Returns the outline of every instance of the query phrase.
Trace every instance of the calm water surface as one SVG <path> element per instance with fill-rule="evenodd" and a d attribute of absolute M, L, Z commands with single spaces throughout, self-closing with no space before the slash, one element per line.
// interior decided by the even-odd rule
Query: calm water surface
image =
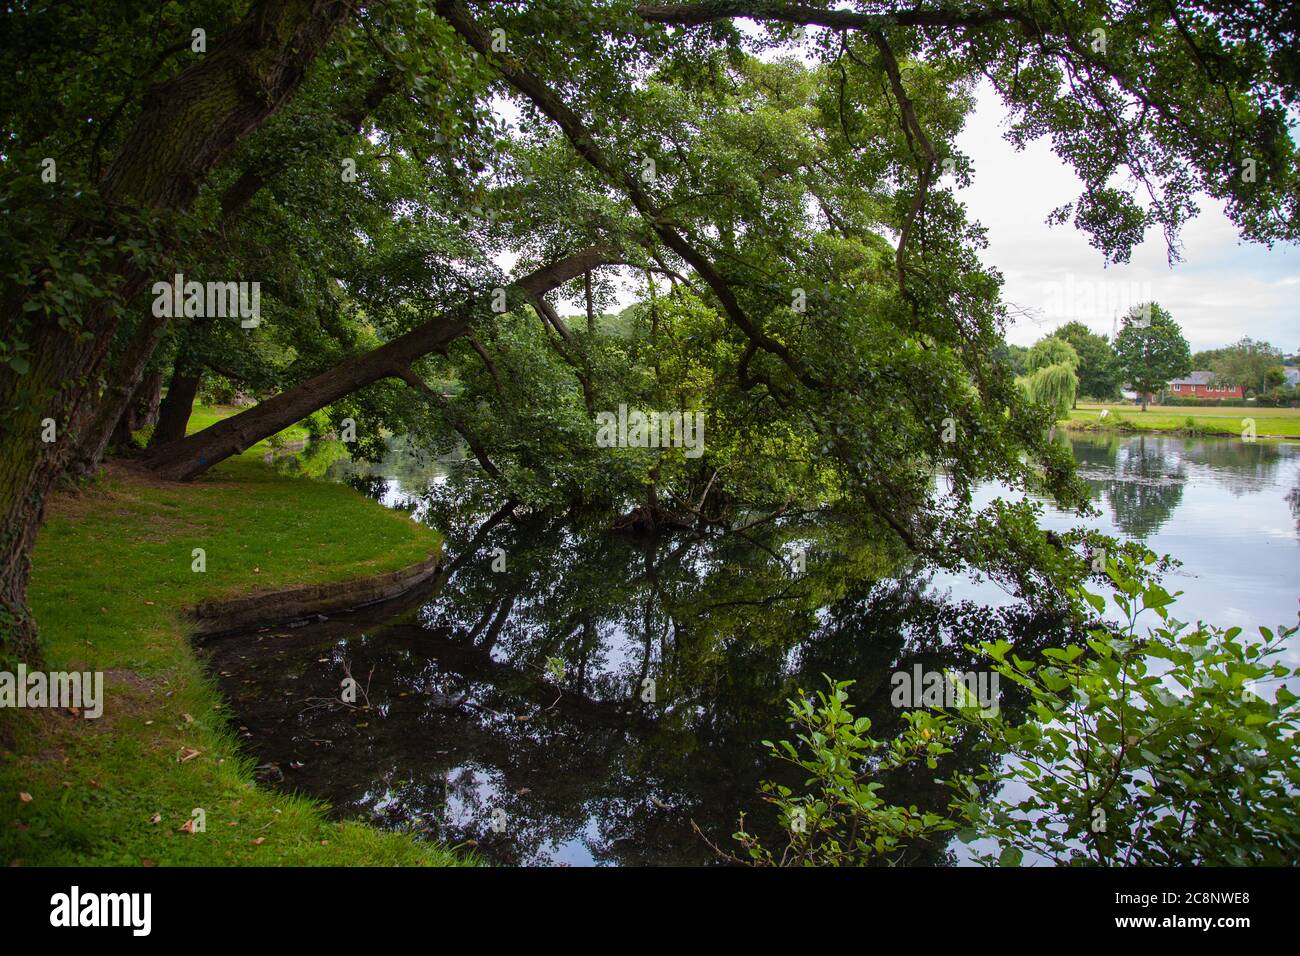
<path fill-rule="evenodd" d="M 1025 653 L 1065 638 L 1062 622 L 1025 606 L 977 576 L 885 567 L 877 548 L 837 528 L 800 529 L 796 540 L 808 546 L 807 571 L 794 577 L 774 557 L 792 544 L 789 528 L 705 541 L 678 536 L 630 539 L 548 514 L 449 514 L 427 490 L 440 475 L 397 456 L 374 470 L 336 463 L 331 473 L 445 531 L 452 565 L 435 590 L 335 620 L 220 639 L 207 648 L 265 782 L 325 799 L 337 813 L 454 844 L 471 842 L 493 863 L 576 865 L 703 864 L 717 861 L 706 840 L 730 848 L 739 813 L 748 811 L 747 828 L 775 840 L 773 815 L 757 794 L 763 778 L 799 784 L 769 759 L 759 741 L 786 736 L 783 701 L 801 690 L 821 687 L 824 674 L 856 681 L 852 699 L 880 737 L 899 730 L 898 711 L 889 704 L 891 673 L 915 666 L 973 669 L 966 642 L 1003 637 Z M 1043 524 L 1061 530 L 1083 523 L 1145 542 L 1184 561 L 1167 583 L 1184 592 L 1178 616 L 1250 627 L 1295 622 L 1300 584 L 1300 445 L 1125 436 L 1070 441 L 1102 517 L 1085 521 L 1047 506 Z M 947 798 L 933 779 L 978 766 L 979 755 L 963 744 L 936 771 L 886 780 L 886 793 L 896 801 L 941 807 Z M 913 848 L 906 863 L 961 862 L 954 847 Z M 355 709 L 339 704 L 339 684 L 350 674 L 362 688 Z M 1014 688 L 1002 687 L 1003 710 L 1021 707 Z"/>

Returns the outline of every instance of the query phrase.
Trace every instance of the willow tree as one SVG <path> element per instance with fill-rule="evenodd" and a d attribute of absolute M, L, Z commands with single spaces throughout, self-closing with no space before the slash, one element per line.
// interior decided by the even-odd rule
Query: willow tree
<path fill-rule="evenodd" d="M 1076 371 L 1079 377 L 1079 393 L 1098 400 L 1107 401 L 1118 397 L 1120 388 L 1114 349 L 1106 336 L 1092 332 L 1081 322 L 1076 320 L 1067 323 L 1056 330 L 1054 335 L 1070 344 L 1078 356 Z"/>
<path fill-rule="evenodd" d="M 1065 419 L 1074 404 L 1078 386 L 1078 379 L 1073 366 L 1067 362 L 1060 363 L 1039 367 L 1023 380 L 1024 388 L 1030 400 L 1051 410 L 1055 420 Z"/>
<path fill-rule="evenodd" d="M 1050 366 L 1062 364 L 1077 369 L 1080 363 L 1080 357 L 1072 345 L 1062 338 L 1054 335 L 1041 339 L 1030 348 L 1026 359 L 1028 371 L 1033 372 Z"/>

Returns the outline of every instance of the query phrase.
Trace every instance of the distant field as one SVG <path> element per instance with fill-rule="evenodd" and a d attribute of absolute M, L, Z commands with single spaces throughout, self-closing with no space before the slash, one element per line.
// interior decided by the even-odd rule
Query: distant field
<path fill-rule="evenodd" d="M 1242 437 L 1245 418 L 1253 419 L 1257 437 L 1300 438 L 1300 409 L 1263 407 L 1209 408 L 1152 405 L 1144 412 L 1137 406 L 1126 404 L 1103 404 L 1081 403 L 1077 409 L 1072 410 L 1066 422 L 1066 426 L 1084 430 L 1153 431 L 1209 434 Z M 1110 415 L 1104 420 L 1099 417 L 1102 409 L 1110 409 Z"/>

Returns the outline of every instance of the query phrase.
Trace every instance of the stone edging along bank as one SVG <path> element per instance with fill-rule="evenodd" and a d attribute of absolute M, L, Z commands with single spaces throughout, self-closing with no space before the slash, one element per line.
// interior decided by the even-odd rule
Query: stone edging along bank
<path fill-rule="evenodd" d="M 432 579 L 441 566 L 441 553 L 435 553 L 422 562 L 397 571 L 346 581 L 304 586 L 278 591 L 257 593 L 227 600 L 208 600 L 187 611 L 186 616 L 193 626 L 193 636 L 205 638 L 266 626 L 273 626 L 315 615 L 348 611 L 395 598 Z"/>

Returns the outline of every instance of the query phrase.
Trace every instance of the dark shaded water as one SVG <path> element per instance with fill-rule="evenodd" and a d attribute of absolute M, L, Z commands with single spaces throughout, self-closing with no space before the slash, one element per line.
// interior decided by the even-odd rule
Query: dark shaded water
<path fill-rule="evenodd" d="M 718 859 L 705 840 L 728 848 L 742 810 L 748 829 L 773 838 L 774 815 L 757 794 L 763 778 L 796 785 L 759 743 L 786 736 L 784 699 L 823 686 L 823 674 L 856 681 L 852 698 L 880 738 L 899 730 L 899 710 L 890 705 L 890 674 L 915 666 L 972 669 L 967 643 L 1004 637 L 1026 652 L 1064 639 L 1058 620 L 1014 602 L 987 582 L 915 568 L 900 573 L 874 546 L 836 528 L 766 527 L 708 542 L 685 537 L 624 538 L 541 513 L 451 522 L 435 511 L 427 519 L 449 529 L 450 571 L 434 592 L 323 623 L 218 640 L 207 649 L 266 781 L 328 800 L 336 812 L 454 844 L 471 841 L 493 862 L 517 864 L 702 864 Z M 1093 524 L 1138 538 L 1187 562 L 1173 583 L 1189 592 L 1181 616 L 1250 625 L 1294 621 L 1300 560 L 1296 534 L 1300 461 L 1296 446 L 1121 437 L 1111 442 L 1074 441 L 1075 454 L 1105 516 Z M 947 799 L 934 779 L 979 763 L 970 745 L 961 745 L 936 771 L 885 781 L 892 801 L 940 807 Z M 424 513 L 419 493 L 435 475 L 390 461 L 386 476 L 351 476 L 379 498 Z M 916 848 L 907 862 L 940 864 L 957 858 L 948 846 Z M 340 703 L 340 684 L 350 673 L 362 690 L 351 708 Z M 806 570 L 796 574 L 776 558 L 806 546 Z M 1065 528 L 1080 521 L 1048 510 L 1045 523 Z M 1015 688 L 1002 687 L 1001 706 L 1015 711 Z"/>

